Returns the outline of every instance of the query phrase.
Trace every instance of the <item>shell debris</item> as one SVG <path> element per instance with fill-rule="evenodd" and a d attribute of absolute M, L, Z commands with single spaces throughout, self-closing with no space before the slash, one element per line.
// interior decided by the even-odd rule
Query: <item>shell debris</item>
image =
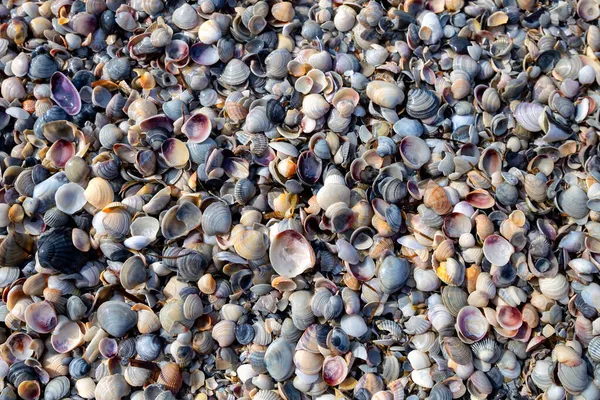
<path fill-rule="evenodd" d="M 0 4 L 0 330 L 0 399 L 266 400 L 573 399 L 600 399 L 600 3 L 596 0 L 551 1 L 521 0 L 334 1 L 330 0 L 18 0 Z"/>

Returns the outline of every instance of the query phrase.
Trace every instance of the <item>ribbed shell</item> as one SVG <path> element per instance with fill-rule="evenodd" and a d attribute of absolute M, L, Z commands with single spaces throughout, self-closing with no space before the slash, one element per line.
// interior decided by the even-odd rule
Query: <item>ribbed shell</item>
<path fill-rule="evenodd" d="M 75 248 L 72 242 L 72 230 L 68 228 L 55 228 L 41 235 L 38 244 L 38 250 L 37 255 L 38 261 L 42 267 L 52 269 L 64 273 L 70 273 L 77 272 L 87 259 L 87 255 Z"/>
<path fill-rule="evenodd" d="M 234 195 L 237 202 L 241 204 L 245 204 L 251 200 L 256 192 L 255 186 L 253 182 L 246 178 L 244 178 L 237 181 L 234 190 Z"/>

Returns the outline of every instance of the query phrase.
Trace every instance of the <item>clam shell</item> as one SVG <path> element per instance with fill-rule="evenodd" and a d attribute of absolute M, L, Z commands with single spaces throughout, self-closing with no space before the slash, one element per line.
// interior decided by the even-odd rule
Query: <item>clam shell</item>
<path fill-rule="evenodd" d="M 412 118 L 419 119 L 426 119 L 431 117 L 437 113 L 440 103 L 440 101 L 434 93 L 426 89 L 416 88 L 418 89 L 411 89 L 408 94 L 407 98 L 406 111 Z"/>
<path fill-rule="evenodd" d="M 379 267 L 377 272 L 377 276 L 379 279 L 381 290 L 385 293 L 391 294 L 396 292 L 402 288 L 408 279 L 410 272 L 409 264 L 407 260 L 388 255 L 383 261 Z"/>
<path fill-rule="evenodd" d="M 485 239 L 483 247 L 483 251 L 485 256 L 492 264 L 501 266 L 506 265 L 509 261 L 511 256 L 514 252 L 513 246 L 505 239 L 498 235 L 490 235 Z"/>
<path fill-rule="evenodd" d="M 337 386 L 345 379 L 348 374 L 348 366 L 345 360 L 340 356 L 329 356 L 323 361 L 322 370 L 323 368 L 322 376 L 323 380 L 327 385 L 332 386 Z"/>
<path fill-rule="evenodd" d="M 69 392 L 70 388 L 70 383 L 67 377 L 60 376 L 54 378 L 48 382 L 44 390 L 44 398 L 50 400 L 59 400 L 66 396 Z"/>
<path fill-rule="evenodd" d="M 394 108 L 404 102 L 405 96 L 401 88 L 397 84 L 384 81 L 372 81 L 367 85 L 366 92 L 367 96 L 376 104 L 382 107 L 389 108 Z"/>
<path fill-rule="evenodd" d="M 233 86 L 237 86 L 243 84 L 247 80 L 250 75 L 250 71 L 249 67 L 240 60 L 234 58 L 228 62 L 221 74 L 220 79 L 224 84 Z"/>
<path fill-rule="evenodd" d="M 277 339 L 269 345 L 264 355 L 264 360 L 267 371 L 274 380 L 279 382 L 288 379 L 292 374 L 294 370 L 293 357 L 293 347 L 283 339 Z"/>
<path fill-rule="evenodd" d="M 79 113 L 82 107 L 80 95 L 75 87 L 67 77 L 60 72 L 55 72 L 50 79 L 50 88 L 52 95 L 52 99 L 65 111 L 70 115 L 75 115 Z"/>
<path fill-rule="evenodd" d="M 87 202 L 84 194 L 85 192 L 84 188 L 75 183 L 67 183 L 58 189 L 55 195 L 55 202 L 58 209 L 69 215 L 74 214 L 82 209 Z"/>
<path fill-rule="evenodd" d="M 112 188 L 109 182 L 102 178 L 97 177 L 91 179 L 86 188 L 84 192 L 84 196 L 89 204 L 96 208 L 101 209 L 113 202 L 114 198 L 114 193 Z"/>
<path fill-rule="evenodd" d="M 83 343 L 84 335 L 81 327 L 78 323 L 62 319 L 52 332 L 51 340 L 52 348 L 58 353 L 64 354 L 69 352 L 76 348 Z"/>
<path fill-rule="evenodd" d="M 52 304 L 46 301 L 42 301 L 42 302 L 30 304 L 25 311 L 25 321 L 30 328 L 39 333 L 48 333 L 54 330 L 58 324 L 58 320 L 56 312 Z"/>
<path fill-rule="evenodd" d="M 314 252 L 309 242 L 300 234 L 293 230 L 287 230 L 279 233 L 273 238 L 269 252 L 269 257 L 274 270 L 280 275 L 288 278 L 292 278 L 313 267 L 316 261 Z"/>
<path fill-rule="evenodd" d="M 116 375 L 112 375 L 106 376 L 100 379 L 97 384 L 94 393 L 96 399 L 101 400 L 119 399 L 126 396 L 131 392 L 131 388 L 123 376 L 123 375 L 118 374 Z"/>
<path fill-rule="evenodd" d="M 541 131 L 541 127 L 539 121 L 539 116 L 543 114 L 544 110 L 543 106 L 538 103 L 531 103 L 523 102 L 518 104 L 514 112 L 514 116 L 517 121 L 522 127 L 528 131 L 533 132 L 537 132 Z"/>
<path fill-rule="evenodd" d="M 122 337 L 131 329 L 136 326 L 138 318 L 137 314 L 125 303 L 117 301 L 109 301 L 100 305 L 97 312 L 98 320 L 101 327 L 112 336 L 118 337 Z"/>
<path fill-rule="evenodd" d="M 417 169 L 421 168 L 426 163 L 430 160 L 431 156 L 430 150 L 425 141 L 415 136 L 407 136 L 400 142 L 399 149 L 403 160 L 410 168 Z"/>
<path fill-rule="evenodd" d="M 358 315 L 344 315 L 341 320 L 341 329 L 347 334 L 352 337 L 359 337 L 365 334 L 368 329 L 362 317 Z"/>
<path fill-rule="evenodd" d="M 231 226 L 231 212 L 225 203 L 217 201 L 209 205 L 204 211 L 202 215 L 202 228 L 205 234 L 211 236 L 229 233 Z"/>

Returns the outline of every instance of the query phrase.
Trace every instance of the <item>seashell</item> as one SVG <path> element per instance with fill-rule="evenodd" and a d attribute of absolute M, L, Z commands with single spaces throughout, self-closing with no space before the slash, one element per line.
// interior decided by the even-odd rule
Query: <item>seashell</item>
<path fill-rule="evenodd" d="M 150 361 L 154 360 L 159 356 L 162 349 L 162 341 L 159 336 L 150 334 L 146 334 L 136 337 L 136 352 L 140 359 L 146 361 Z"/>
<path fill-rule="evenodd" d="M 522 324 L 522 316 L 519 310 L 514 307 L 506 306 L 500 306 L 496 311 L 496 319 L 499 325 L 503 328 L 509 330 L 515 330 L 519 329 Z"/>
<path fill-rule="evenodd" d="M 30 328 L 39 333 L 48 333 L 53 331 L 56 327 L 58 323 L 58 320 L 56 312 L 53 306 L 48 301 L 43 301 L 38 303 L 33 303 L 28 306 L 25 311 L 25 321 Z"/>
<path fill-rule="evenodd" d="M 463 214 L 457 213 L 452 213 L 447 215 L 444 219 L 444 231 L 448 237 L 453 238 L 458 238 L 462 235 L 470 232 L 472 227 L 471 222 L 469 218 Z"/>
<path fill-rule="evenodd" d="M 432 181 L 427 184 L 423 198 L 424 204 L 435 212 L 439 215 L 444 215 L 449 213 L 452 209 L 452 204 L 451 204 L 447 194 L 443 189 Z"/>
<path fill-rule="evenodd" d="M 481 371 L 475 371 L 469 378 L 467 382 L 467 388 L 469 393 L 475 397 L 485 397 L 492 393 L 493 387 L 485 373 Z"/>
<path fill-rule="evenodd" d="M 164 306 L 158 316 L 160 321 L 162 328 L 171 333 L 182 333 L 179 331 L 184 331 L 192 325 L 194 321 L 190 321 L 184 318 L 183 313 L 183 301 L 172 301 Z M 153 324 L 155 319 L 150 313 L 150 323 Z"/>
<path fill-rule="evenodd" d="M 465 276 L 465 268 L 463 264 L 457 261 L 452 258 L 449 258 L 445 261 L 441 262 L 438 268 L 436 268 L 436 272 L 438 276 L 442 281 L 451 286 L 456 286 L 461 285 L 463 281 Z"/>
<path fill-rule="evenodd" d="M 440 101 L 434 93 L 426 89 L 416 88 L 418 89 L 411 89 L 408 94 L 406 108 L 407 113 L 413 118 L 418 119 L 426 119 L 431 117 L 436 113 L 440 103 Z"/>
<path fill-rule="evenodd" d="M 280 2 L 275 4 L 271 8 L 271 13 L 276 20 L 282 22 L 288 22 L 294 18 L 295 12 L 291 2 Z"/>
<path fill-rule="evenodd" d="M 221 28 L 218 22 L 214 20 L 208 20 L 201 24 L 198 30 L 198 37 L 202 43 L 207 44 L 213 44 L 217 42 L 222 36 Z"/>
<path fill-rule="evenodd" d="M 54 206 L 55 196 L 56 192 L 60 187 L 68 182 L 67 178 L 63 172 L 59 172 L 51 177 L 36 185 L 33 192 L 33 197 L 40 201 L 38 208 L 38 212 L 43 212 Z"/>
<path fill-rule="evenodd" d="M 201 300 L 200 296 L 196 295 L 190 295 L 186 297 L 183 307 L 184 318 L 191 320 L 195 320 L 202 316 L 204 312 L 204 307 Z"/>
<path fill-rule="evenodd" d="M 367 85 L 366 92 L 369 99 L 379 106 L 387 108 L 394 108 L 404 102 L 405 97 L 401 88 L 397 85 L 393 83 L 384 81 L 372 81 Z"/>
<path fill-rule="evenodd" d="M 95 396 L 94 392 L 96 387 L 96 384 L 91 377 L 85 377 L 84 378 L 77 380 L 75 384 L 75 388 L 78 395 L 84 398 L 94 398 Z"/>
<path fill-rule="evenodd" d="M 544 111 L 543 106 L 538 103 L 529 103 L 523 102 L 518 104 L 514 112 L 514 116 L 517 121 L 522 127 L 528 131 L 533 132 L 537 132 L 541 131 L 541 127 L 538 121 L 539 117 Z"/>
<path fill-rule="evenodd" d="M 255 399 L 260 400 L 281 400 L 282 398 L 277 392 L 268 390 L 259 390 L 254 397 Z"/>
<path fill-rule="evenodd" d="M 181 128 L 182 132 L 185 134 L 188 139 L 188 142 L 195 143 L 201 143 L 205 141 L 211 133 L 212 129 L 212 124 L 210 120 L 206 115 L 201 113 L 197 113 L 192 116 L 188 119 L 186 121 Z"/>
<path fill-rule="evenodd" d="M 427 319 L 416 316 L 412 316 L 409 320 L 405 322 L 404 329 L 405 333 L 413 335 L 419 335 L 425 333 L 431 326 L 431 324 Z"/>
<path fill-rule="evenodd" d="M 352 337 L 359 337 L 365 334 L 368 329 L 364 321 L 361 316 L 355 315 L 346 315 L 342 316 L 341 323 L 341 329 L 348 335 Z"/>
<path fill-rule="evenodd" d="M 72 233 L 71 229 L 65 228 L 55 228 L 41 235 L 38 244 L 37 260 L 41 267 L 61 272 L 67 273 L 77 271 L 86 260 L 86 254 L 79 251 L 74 247 L 72 240 Z M 21 248 L 26 248 L 22 244 Z M 4 241 L 3 245 L 8 242 Z"/>
<path fill-rule="evenodd" d="M 213 327 L 212 334 L 213 339 L 219 343 L 219 346 L 224 347 L 230 346 L 235 340 L 235 324 L 233 321 L 223 320 L 218 323 Z"/>
<path fill-rule="evenodd" d="M 431 376 L 431 368 L 425 368 L 420 370 L 415 370 L 411 372 L 411 379 L 418 385 L 427 388 L 431 388 L 434 386 L 434 382 Z"/>
<path fill-rule="evenodd" d="M 464 308 L 458 313 L 457 320 L 457 331 L 462 339 L 467 342 L 476 342 L 482 339 L 486 335 L 488 327 L 488 322 L 478 309 L 474 307 L 469 306 Z"/>
<path fill-rule="evenodd" d="M 274 270 L 280 275 L 288 278 L 292 278 L 313 267 L 316 261 L 314 253 L 310 244 L 301 234 L 293 230 L 287 230 L 279 233 L 273 238 L 269 252 L 269 256 Z"/>
<path fill-rule="evenodd" d="M 89 173 L 89 167 L 85 161 L 81 157 L 73 156 L 67 162 L 64 167 L 65 171 L 66 178 L 71 182 L 76 183 L 83 183 L 86 179 Z"/>
<path fill-rule="evenodd" d="M 52 98 L 57 104 L 61 108 L 70 115 L 75 115 L 79 113 L 82 106 L 80 96 L 77 90 L 68 78 L 60 72 L 55 72 L 50 79 L 50 89 L 52 94 Z"/>
<path fill-rule="evenodd" d="M 293 347 L 287 342 L 281 338 L 272 342 L 268 347 L 264 355 L 264 360 L 267 371 L 274 380 L 279 382 L 289 378 L 292 374 L 294 370 L 293 357 Z"/>
<path fill-rule="evenodd" d="M 483 247 L 483 251 L 485 256 L 492 264 L 501 266 L 506 264 L 510 261 L 510 256 L 514 253 L 514 249 L 510 243 L 505 239 L 498 235 L 490 235 L 485 239 Z"/>
<path fill-rule="evenodd" d="M 109 301 L 100 305 L 97 312 L 98 320 L 101 327 L 109 334 L 116 337 L 122 337 L 138 323 L 138 315 L 125 303 L 117 301 Z M 118 315 L 118 319 L 114 317 Z"/>
<path fill-rule="evenodd" d="M 86 376 L 90 371 L 91 367 L 83 358 L 77 357 L 72 360 L 69 364 L 69 374 L 75 379 L 80 379 Z"/>
<path fill-rule="evenodd" d="M 325 116 L 328 112 L 330 108 L 330 104 L 319 94 L 312 93 L 304 97 L 303 101 L 302 106 L 303 111 L 306 116 L 315 120 Z"/>
<path fill-rule="evenodd" d="M 577 11 L 578 15 L 586 21 L 592 21 L 600 17 L 600 9 L 596 3 L 586 0 L 580 0 L 577 5 Z"/>
<path fill-rule="evenodd" d="M 231 213 L 227 205 L 221 202 L 213 202 L 204 211 L 202 215 L 202 228 L 205 234 L 211 236 L 229 233 L 231 226 Z"/>
<path fill-rule="evenodd" d="M 58 353 L 64 354 L 71 351 L 83 343 L 84 335 L 81 328 L 78 323 L 66 320 L 61 320 L 52 332 L 51 340 L 52 348 Z"/>
<path fill-rule="evenodd" d="M 84 192 L 84 196 L 88 203 L 96 208 L 101 209 L 113 202 L 114 198 L 114 194 L 111 186 L 106 180 L 102 178 L 97 177 L 91 179 L 88 184 Z"/>
<path fill-rule="evenodd" d="M 247 80 L 250 75 L 250 70 L 248 66 L 241 61 L 237 59 L 231 59 L 227 64 L 221 74 L 220 78 L 223 83 L 227 85 L 236 86 L 243 84 Z"/>
<path fill-rule="evenodd" d="M 135 256 L 129 258 L 123 263 L 120 275 L 120 281 L 122 286 L 126 289 L 130 290 L 143 283 L 146 282 L 146 267 L 141 257 Z"/>
<path fill-rule="evenodd" d="M 27 400 L 31 400 L 39 398 L 41 392 L 41 388 L 39 382 L 32 380 L 26 380 L 22 382 L 18 385 L 17 392 L 20 398 Z"/>
<path fill-rule="evenodd" d="M 565 213 L 573 218 L 577 219 L 585 217 L 589 211 L 587 207 L 588 196 L 582 189 L 577 186 L 572 186 L 565 191 L 559 193 L 557 197 L 557 206 Z"/>
<path fill-rule="evenodd" d="M 391 256 L 387 256 L 378 268 L 377 274 L 380 284 L 381 290 L 385 293 L 391 294 L 396 292 L 402 288 L 408 279 L 410 270 L 408 262 L 404 259 Z"/>
<path fill-rule="evenodd" d="M 79 185 L 75 183 L 67 183 L 58 189 L 55 195 L 55 202 L 58 209 L 68 215 L 74 214 L 82 209 L 87 202 L 84 194 L 85 190 Z"/>
<path fill-rule="evenodd" d="M 463 365 L 467 365 L 472 362 L 472 354 L 468 346 L 461 341 L 457 338 L 451 337 L 445 337 L 442 342 L 443 343 L 443 347 L 449 358 L 458 364 Z"/>
<path fill-rule="evenodd" d="M 414 370 L 418 370 L 431 367 L 431 363 L 429 358 L 426 353 L 418 350 L 413 350 L 407 354 L 407 358 L 411 365 Z"/>
<path fill-rule="evenodd" d="M 96 399 L 100 400 L 119 399 L 126 396 L 131 392 L 131 388 L 122 375 L 118 374 L 102 377 L 97 383 L 94 393 Z"/>
<path fill-rule="evenodd" d="M 147 369 L 129 366 L 123 371 L 123 376 L 127 383 L 133 387 L 138 387 L 142 386 L 150 379 L 151 375 L 151 371 Z"/>
<path fill-rule="evenodd" d="M 557 377 L 564 388 L 568 393 L 575 394 L 582 392 L 587 386 L 589 382 L 589 378 L 587 374 L 587 370 L 584 363 L 577 366 L 569 366 L 559 362 L 557 370 Z"/>
<path fill-rule="evenodd" d="M 323 362 L 322 369 L 323 369 L 322 376 L 323 380 L 327 385 L 332 386 L 337 386 L 345 379 L 348 374 L 348 366 L 345 360 L 340 356 L 330 356 L 325 358 Z"/>
<path fill-rule="evenodd" d="M 50 400 L 59 400 L 66 396 L 69 392 L 70 388 L 70 383 L 67 377 L 62 376 L 58 376 L 50 380 L 47 384 L 44 390 L 44 398 Z"/>
<path fill-rule="evenodd" d="M 172 16 L 174 24 L 178 27 L 183 30 L 190 30 L 197 26 L 199 19 L 198 15 L 195 9 L 188 4 L 183 4 L 174 11 Z"/>
<path fill-rule="evenodd" d="M 421 168 L 426 163 L 430 160 L 431 153 L 426 143 L 421 139 L 415 136 L 407 136 L 400 142 L 399 149 L 403 160 L 410 168 L 417 169 Z"/>

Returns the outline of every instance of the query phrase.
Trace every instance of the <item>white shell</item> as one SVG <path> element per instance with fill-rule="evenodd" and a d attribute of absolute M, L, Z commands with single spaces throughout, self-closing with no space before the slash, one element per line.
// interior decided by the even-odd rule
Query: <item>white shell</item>
<path fill-rule="evenodd" d="M 355 337 L 359 337 L 365 334 L 369 330 L 362 316 L 356 315 L 344 315 L 341 320 L 341 328 L 344 332 L 350 336 Z"/>
<path fill-rule="evenodd" d="M 87 201 L 84 195 L 84 188 L 75 183 L 67 183 L 58 189 L 55 194 L 56 207 L 60 210 L 69 215 L 74 214 L 82 209 L 86 205 Z"/>

